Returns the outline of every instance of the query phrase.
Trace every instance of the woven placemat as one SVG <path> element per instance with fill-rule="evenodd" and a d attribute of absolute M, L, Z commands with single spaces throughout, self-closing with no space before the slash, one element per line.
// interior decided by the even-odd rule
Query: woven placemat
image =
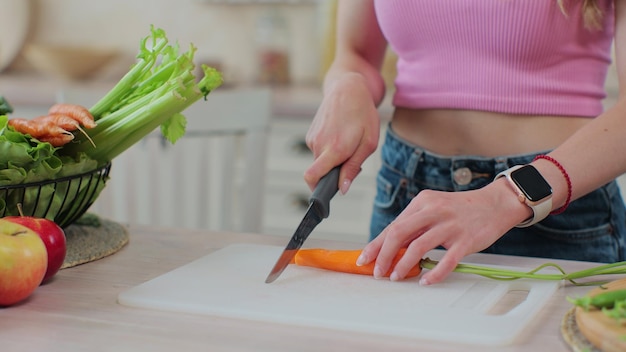
<path fill-rule="evenodd" d="M 68 268 L 100 259 L 115 253 L 127 244 L 129 240 L 129 235 L 127 229 L 123 226 L 116 222 L 101 218 L 94 214 L 87 213 L 73 224 L 63 229 L 66 236 L 66 257 L 61 269 Z"/>
<path fill-rule="evenodd" d="M 561 333 L 566 343 L 571 347 L 573 351 L 578 352 L 601 352 L 601 350 L 597 349 L 581 332 L 578 327 L 576 320 L 575 307 L 572 307 L 566 314 L 562 320 L 561 325 Z"/>

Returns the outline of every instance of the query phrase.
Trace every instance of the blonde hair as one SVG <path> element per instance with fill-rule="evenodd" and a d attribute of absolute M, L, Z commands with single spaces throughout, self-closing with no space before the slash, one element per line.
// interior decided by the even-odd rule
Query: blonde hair
<path fill-rule="evenodd" d="M 582 8 L 583 12 L 583 17 L 584 23 L 586 28 L 591 29 L 602 29 L 602 23 L 603 13 L 598 4 L 598 0 L 582 0 L 583 2 Z M 557 0 L 559 6 L 562 12 L 567 15 L 564 4 L 563 5 L 564 0 Z M 582 1 L 580 0 L 567 0 L 570 1 Z"/>

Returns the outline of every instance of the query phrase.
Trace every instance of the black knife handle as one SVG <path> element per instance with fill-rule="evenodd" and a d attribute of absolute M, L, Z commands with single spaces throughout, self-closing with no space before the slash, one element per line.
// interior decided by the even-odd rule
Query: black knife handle
<path fill-rule="evenodd" d="M 341 165 L 335 167 L 327 174 L 321 178 L 309 200 L 309 204 L 313 204 L 317 208 L 317 212 L 322 218 L 326 218 L 329 216 L 330 208 L 330 201 L 337 192 L 338 190 L 338 184 Z"/>

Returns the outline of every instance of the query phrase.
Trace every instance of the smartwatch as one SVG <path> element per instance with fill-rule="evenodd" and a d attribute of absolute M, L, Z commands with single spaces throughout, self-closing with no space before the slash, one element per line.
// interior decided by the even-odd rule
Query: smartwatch
<path fill-rule="evenodd" d="M 505 176 L 509 184 L 517 195 L 520 201 L 530 207 L 533 212 L 533 216 L 520 223 L 515 227 L 528 227 L 542 220 L 548 216 L 552 209 L 552 188 L 534 166 L 530 165 L 517 165 L 506 170 L 498 174 L 495 178 L 495 180 Z"/>

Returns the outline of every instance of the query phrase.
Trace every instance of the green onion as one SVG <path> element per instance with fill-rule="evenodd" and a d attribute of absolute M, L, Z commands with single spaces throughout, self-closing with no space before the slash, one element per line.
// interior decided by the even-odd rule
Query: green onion
<path fill-rule="evenodd" d="M 626 261 L 600 265 L 587 269 L 570 273 L 565 272 L 561 266 L 553 263 L 545 263 L 532 270 L 526 272 L 506 269 L 487 267 L 462 263 L 457 265 L 453 272 L 473 274 L 497 280 L 507 281 L 525 278 L 541 280 L 549 280 L 556 281 L 565 280 L 577 286 L 585 286 L 600 285 L 606 283 L 606 281 L 598 281 L 582 283 L 576 280 L 584 278 L 606 275 L 611 275 L 626 274 Z M 439 263 L 429 258 L 423 258 L 420 263 L 421 268 L 432 269 Z M 560 273 L 538 273 L 545 268 L 555 268 Z"/>

